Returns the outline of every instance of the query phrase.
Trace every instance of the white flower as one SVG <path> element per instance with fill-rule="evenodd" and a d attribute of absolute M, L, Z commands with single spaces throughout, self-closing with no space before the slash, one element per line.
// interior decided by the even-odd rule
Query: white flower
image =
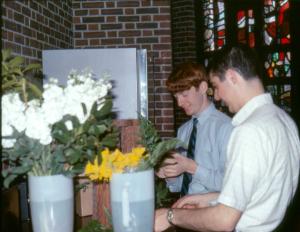
<path fill-rule="evenodd" d="M 15 128 L 17 131 L 22 132 L 25 128 L 25 114 L 24 116 L 25 105 L 20 99 L 19 95 L 15 93 L 10 93 L 10 94 L 3 95 L 1 104 L 2 108 L 2 125 L 9 125 Z"/>
<path fill-rule="evenodd" d="M 44 99 L 43 103 L 41 107 L 44 114 L 47 116 L 46 119 L 47 122 L 52 125 L 62 119 L 64 115 L 65 100 L 64 93 L 63 89 L 61 87 L 51 84 L 45 90 L 43 94 L 43 99 Z"/>
<path fill-rule="evenodd" d="M 43 91 L 42 101 L 36 100 L 31 100 L 26 105 L 22 102 L 18 93 L 13 93 L 5 94 L 2 98 L 1 106 L 2 108 L 2 128 L 1 133 L 4 138 L 2 138 L 2 147 L 7 148 L 14 146 L 17 138 L 7 138 L 8 136 L 12 136 L 14 129 L 20 132 L 24 132 L 27 137 L 38 140 L 41 144 L 46 145 L 50 144 L 53 140 L 51 134 L 52 126 L 56 123 L 63 119 L 65 115 L 76 116 L 82 125 L 90 116 L 92 107 L 94 103 L 99 111 L 103 106 L 105 102 L 105 98 L 112 86 L 108 80 L 109 74 L 105 73 L 103 79 L 93 79 L 93 74 L 90 72 L 77 73 L 76 71 L 71 71 L 68 77 L 67 86 L 64 88 L 58 85 L 58 79 L 50 78 L 48 83 L 44 85 L 44 93 Z M 73 122 L 69 120 L 64 123 L 69 131 L 74 130 Z"/>
<path fill-rule="evenodd" d="M 72 121 L 69 120 L 65 122 L 65 125 L 69 131 L 73 130 L 73 125 Z"/>
<path fill-rule="evenodd" d="M 3 139 L 2 137 L 2 147 L 5 148 L 12 148 L 14 145 L 16 141 L 16 139 Z"/>
<path fill-rule="evenodd" d="M 46 145 L 51 143 L 52 139 L 51 134 L 51 129 L 46 119 L 46 115 L 43 114 L 43 112 L 40 107 L 36 107 L 35 105 L 30 105 L 32 106 L 29 106 L 25 113 L 26 117 L 26 128 L 25 133 L 28 137 L 39 140 L 42 144 Z"/>

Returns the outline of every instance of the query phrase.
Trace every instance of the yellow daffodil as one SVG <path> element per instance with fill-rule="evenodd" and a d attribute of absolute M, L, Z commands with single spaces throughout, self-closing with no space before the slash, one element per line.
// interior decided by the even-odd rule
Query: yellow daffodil
<path fill-rule="evenodd" d="M 93 164 L 89 161 L 85 168 L 85 175 L 90 176 L 88 177 L 92 180 L 96 180 L 100 178 L 100 167 L 98 163 L 98 158 L 97 155 L 94 161 L 94 164 Z"/>
<path fill-rule="evenodd" d="M 130 153 L 123 154 L 119 149 L 114 150 L 116 151 L 111 152 L 106 148 L 101 152 L 101 156 L 102 160 L 100 166 L 98 163 L 98 158 L 96 157 L 93 164 L 90 161 L 86 166 L 85 171 L 85 175 L 89 176 L 90 180 L 104 180 L 108 181 L 111 179 L 112 173 L 123 173 L 125 169 L 129 169 L 136 168 L 140 164 L 141 160 L 148 156 L 144 155 L 145 151 L 146 151 L 144 147 L 137 147 L 132 149 Z"/>

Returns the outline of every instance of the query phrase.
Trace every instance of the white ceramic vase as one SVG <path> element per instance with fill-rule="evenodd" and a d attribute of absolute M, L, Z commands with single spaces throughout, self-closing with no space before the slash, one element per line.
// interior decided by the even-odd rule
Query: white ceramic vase
<path fill-rule="evenodd" d="M 113 174 L 110 184 L 110 192 L 111 200 L 112 216 L 113 228 L 114 232 L 153 232 L 154 216 L 154 199 L 154 174 L 153 169 L 144 171 L 131 173 L 117 174 Z"/>
<path fill-rule="evenodd" d="M 51 176 L 30 176 L 28 181 L 29 185 L 29 194 L 30 208 L 33 231 L 36 232 L 73 232 L 74 220 L 74 194 L 73 179 L 69 177 L 62 175 L 55 175 Z"/>

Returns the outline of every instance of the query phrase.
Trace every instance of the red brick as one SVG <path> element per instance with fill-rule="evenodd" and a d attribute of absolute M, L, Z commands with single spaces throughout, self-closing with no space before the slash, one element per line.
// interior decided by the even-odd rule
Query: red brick
<path fill-rule="evenodd" d="M 126 29 L 134 29 L 135 28 L 135 24 L 131 23 L 126 23 L 125 26 Z"/>
<path fill-rule="evenodd" d="M 107 16 L 106 18 L 106 22 L 116 22 L 116 16 Z"/>
<path fill-rule="evenodd" d="M 109 2 L 109 1 L 105 3 L 107 8 L 111 8 L 115 7 L 115 2 Z"/>
<path fill-rule="evenodd" d="M 107 34 L 107 36 L 111 38 L 112 37 L 117 37 L 117 32 L 115 31 L 108 31 Z"/>
<path fill-rule="evenodd" d="M 101 39 L 101 45 L 107 45 L 118 44 L 122 44 L 123 42 L 123 40 L 119 38 L 117 39 Z"/>
<path fill-rule="evenodd" d="M 88 10 L 75 10 L 74 13 L 75 16 L 84 16 L 88 15 Z"/>
<path fill-rule="evenodd" d="M 121 22 L 138 22 L 139 20 L 139 16 L 118 16 L 118 21 Z"/>
<path fill-rule="evenodd" d="M 101 15 L 123 15 L 123 10 L 121 9 L 102 9 L 101 11 Z"/>
<path fill-rule="evenodd" d="M 91 9 L 90 11 L 89 9 L 89 14 L 92 15 L 99 15 L 100 14 L 98 9 Z"/>
<path fill-rule="evenodd" d="M 117 7 L 138 7 L 140 4 L 141 3 L 137 0 L 135 1 L 117 1 Z"/>
<path fill-rule="evenodd" d="M 152 19 L 151 20 L 151 15 L 144 15 L 142 16 L 141 17 L 141 21 L 151 21 Z"/>
<path fill-rule="evenodd" d="M 134 9 L 130 8 L 125 8 L 125 14 L 128 15 L 133 15 L 134 13 Z"/>
<path fill-rule="evenodd" d="M 90 45 L 94 46 L 95 45 L 100 45 L 100 40 L 98 39 L 91 39 L 90 41 Z"/>
<path fill-rule="evenodd" d="M 88 24 L 88 30 L 94 31 L 95 30 L 99 30 L 99 24 Z"/>
<path fill-rule="evenodd" d="M 105 33 L 100 31 L 101 32 L 84 32 L 83 35 L 84 38 L 94 38 L 105 37 Z"/>
<path fill-rule="evenodd" d="M 145 36 L 152 36 L 153 35 L 153 31 L 151 30 L 144 30 L 142 32 L 144 37 Z"/>
<path fill-rule="evenodd" d="M 88 45 L 88 41 L 86 40 L 75 40 L 75 46 L 83 46 L 84 44 L 84 46 Z"/>
<path fill-rule="evenodd" d="M 154 21 L 170 21 L 170 15 L 154 15 L 153 18 Z"/>
<path fill-rule="evenodd" d="M 84 8 L 102 8 L 104 7 L 104 3 L 102 2 L 88 2 L 84 3 L 83 1 L 82 6 Z"/>
<path fill-rule="evenodd" d="M 171 37 L 169 36 L 165 37 L 160 37 L 160 43 L 171 43 Z"/>
<path fill-rule="evenodd" d="M 169 22 L 161 22 L 159 23 L 160 27 L 161 28 L 171 28 L 171 23 Z"/>
<path fill-rule="evenodd" d="M 135 44 L 135 39 L 133 38 L 125 38 L 125 44 Z"/>
<path fill-rule="evenodd" d="M 119 36 L 122 37 L 134 37 L 139 36 L 141 35 L 141 31 L 137 30 L 127 30 L 125 31 L 119 31 Z"/>

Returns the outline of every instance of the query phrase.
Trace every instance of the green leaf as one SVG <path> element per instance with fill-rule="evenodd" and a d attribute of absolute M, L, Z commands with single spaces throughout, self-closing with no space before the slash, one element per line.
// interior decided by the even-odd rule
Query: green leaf
<path fill-rule="evenodd" d="M 3 184 L 5 188 L 8 188 L 11 182 L 17 178 L 17 175 L 11 174 L 7 176 L 4 180 Z"/>
<path fill-rule="evenodd" d="M 104 125 L 91 125 L 90 129 L 89 127 L 88 133 L 93 135 L 98 136 L 104 133 L 107 129 L 108 128 Z"/>
<path fill-rule="evenodd" d="M 114 148 L 116 145 L 118 138 L 113 134 L 109 134 L 105 136 L 100 142 L 104 148 L 105 147 Z"/>
<path fill-rule="evenodd" d="M 63 152 L 63 146 L 60 146 L 58 145 L 53 152 L 53 156 L 55 160 L 59 163 L 62 163 L 66 161 L 66 159 Z"/>
<path fill-rule="evenodd" d="M 17 67 L 18 67 L 24 63 L 24 58 L 19 56 L 17 56 L 15 57 L 8 62 L 8 65 L 12 67 L 12 68 Z"/>
<path fill-rule="evenodd" d="M 52 136 L 56 139 L 61 143 L 66 144 L 69 142 L 71 134 L 70 133 L 67 129 L 65 125 L 64 121 L 61 121 L 53 125 L 52 132 Z"/>
<path fill-rule="evenodd" d="M 105 117 L 109 114 L 110 114 L 112 109 L 113 103 L 111 98 L 107 98 L 105 101 L 105 102 L 102 108 L 99 110 L 97 112 L 96 108 L 94 113 L 96 117 L 100 119 Z"/>
<path fill-rule="evenodd" d="M 25 73 L 32 70 L 37 70 L 38 72 L 41 68 L 41 64 L 35 63 L 31 63 L 33 64 L 30 64 L 26 67 L 24 68 L 23 72 Z"/>
<path fill-rule="evenodd" d="M 88 112 L 87 111 L 86 105 L 83 103 L 81 103 L 83 110 L 84 115 L 87 115 Z"/>
<path fill-rule="evenodd" d="M 81 151 L 78 149 L 74 148 L 70 148 L 65 151 L 65 156 L 68 161 L 72 164 L 74 164 L 79 161 L 79 160 L 81 156 Z"/>
<path fill-rule="evenodd" d="M 29 166 L 21 166 L 13 168 L 12 169 L 12 173 L 18 175 L 23 174 L 29 171 L 31 167 Z"/>
<path fill-rule="evenodd" d="M 2 60 L 5 61 L 11 56 L 11 54 L 12 50 L 10 49 L 3 49 L 2 52 Z"/>

